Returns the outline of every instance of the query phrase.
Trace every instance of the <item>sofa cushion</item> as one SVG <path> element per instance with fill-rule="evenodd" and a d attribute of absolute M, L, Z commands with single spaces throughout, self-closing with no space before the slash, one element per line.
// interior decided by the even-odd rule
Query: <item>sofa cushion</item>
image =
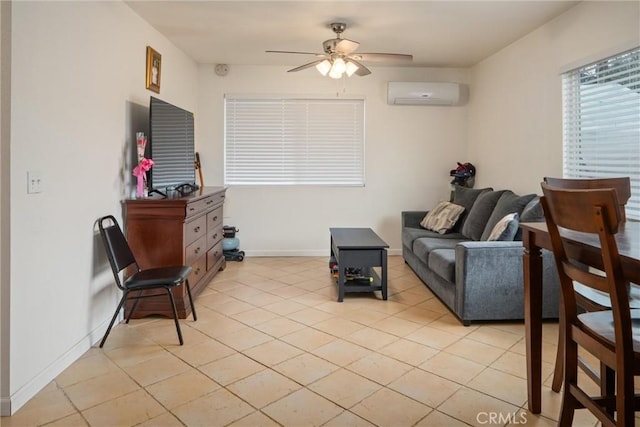
<path fill-rule="evenodd" d="M 459 231 L 461 230 L 474 203 L 481 193 L 489 191 L 493 191 L 493 188 L 473 189 L 458 185 L 454 185 L 453 203 L 464 207 L 465 209 L 461 215 L 457 223 L 454 227 L 454 231 Z"/>
<path fill-rule="evenodd" d="M 487 240 L 492 231 L 497 223 L 508 214 L 515 213 L 521 215 L 524 209 L 530 201 L 537 196 L 534 194 L 530 194 L 523 196 L 518 196 L 511 191 L 506 189 L 500 197 L 492 213 L 488 220 L 481 236 L 480 240 Z"/>
<path fill-rule="evenodd" d="M 429 253 L 428 264 L 429 268 L 439 276 L 451 283 L 455 283 L 455 249 L 435 249 Z"/>
<path fill-rule="evenodd" d="M 405 227 L 402 231 L 402 241 L 403 245 L 409 249 L 413 249 L 413 244 L 416 239 L 423 237 L 428 237 L 444 239 L 455 239 L 460 240 L 465 238 L 459 233 L 449 233 L 442 235 L 432 231 L 417 228 Z"/>
<path fill-rule="evenodd" d="M 464 225 L 461 231 L 463 235 L 469 239 L 476 241 L 480 240 L 487 223 L 499 199 L 505 190 L 501 190 L 497 191 L 490 191 L 482 192 L 477 198 L 467 217 Z"/>
<path fill-rule="evenodd" d="M 451 239 L 433 238 L 423 237 L 425 238 L 420 238 L 414 241 L 412 250 L 415 255 L 421 260 L 426 263 L 428 262 L 429 253 L 434 250 L 439 249 L 454 249 L 459 242 L 467 240 L 465 239 Z"/>
<path fill-rule="evenodd" d="M 489 241 L 513 241 L 519 226 L 518 213 L 509 213 L 499 221 L 496 224 L 489 235 L 487 239 Z"/>
<path fill-rule="evenodd" d="M 447 201 L 443 201 L 438 203 L 435 207 L 426 214 L 420 224 L 422 227 L 428 230 L 434 231 L 440 234 L 444 234 L 448 231 L 453 228 L 461 214 L 465 209 L 464 207 Z"/>

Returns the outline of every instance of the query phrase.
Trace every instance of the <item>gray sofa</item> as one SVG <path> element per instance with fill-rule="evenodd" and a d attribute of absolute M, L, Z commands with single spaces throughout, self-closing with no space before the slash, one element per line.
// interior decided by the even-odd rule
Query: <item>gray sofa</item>
<path fill-rule="evenodd" d="M 508 190 L 494 191 L 490 188 L 477 189 L 455 186 L 451 202 L 466 208 L 451 230 L 443 234 L 423 228 L 420 224 L 427 212 L 419 211 L 402 211 L 402 240 L 404 261 L 411 267 L 430 290 L 466 325 L 479 321 L 524 319 L 523 264 L 523 246 L 521 240 L 521 233 L 517 228 L 517 220 L 524 222 L 545 220 L 537 195 L 519 196 Z M 551 252 L 543 250 L 543 318 L 557 318 L 559 305 L 558 278 Z M 503 238 L 508 240 L 486 241 L 497 222 L 509 213 L 517 213 L 514 232 Z"/>

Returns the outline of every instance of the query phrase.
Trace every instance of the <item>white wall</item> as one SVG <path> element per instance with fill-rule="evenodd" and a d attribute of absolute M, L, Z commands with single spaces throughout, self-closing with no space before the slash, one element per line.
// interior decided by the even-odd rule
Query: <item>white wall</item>
<path fill-rule="evenodd" d="M 121 2 L 73 2 L 13 2 L 12 18 L 11 185 L 10 337 L 2 336 L 2 340 L 10 339 L 10 396 L 2 396 L 4 402 L 10 397 L 12 413 L 84 352 L 101 336 L 119 298 L 94 228 L 98 216 L 112 213 L 121 218 L 121 199 L 130 194 L 131 162 L 135 131 L 146 123 L 150 92 L 145 89 L 145 46 L 150 45 L 162 54 L 161 98 L 194 111 L 197 105 L 197 65 Z M 44 181 L 44 191 L 39 194 L 27 194 L 27 173 L 31 170 L 40 171 Z"/>
<path fill-rule="evenodd" d="M 0 2 L 0 92 L 2 96 L 0 100 L 0 414 L 9 412 L 2 409 L 9 406 L 9 400 L 4 398 L 9 395 L 9 353 L 10 285 L 9 281 L 10 227 L 10 193 L 9 189 L 10 166 L 9 162 L 10 144 L 10 109 L 11 103 L 10 99 L 11 59 L 11 2 Z"/>
<path fill-rule="evenodd" d="M 366 100 L 365 151 L 366 183 L 365 187 L 229 187 L 225 204 L 225 223 L 240 228 L 241 247 L 249 255 L 329 255 L 329 227 L 372 227 L 390 246 L 394 254 L 400 251 L 400 214 L 402 210 L 427 209 L 438 201 L 449 197 L 449 171 L 460 161 L 465 161 L 467 130 L 467 107 L 409 106 L 390 106 L 386 104 L 386 85 L 388 81 L 446 81 L 467 83 L 467 70 L 455 69 L 396 68 L 376 67 L 368 77 L 351 77 L 343 83 L 322 76 L 314 69 L 288 74 L 285 67 L 231 66 L 227 77 L 216 76 L 212 66 L 199 66 L 199 115 L 196 144 L 201 157 L 206 185 L 223 185 L 224 129 L 224 93 L 260 94 L 298 94 L 335 95 L 344 89 L 347 94 L 364 95 Z"/>
<path fill-rule="evenodd" d="M 478 169 L 476 187 L 510 188 L 519 193 L 540 193 L 540 183 L 544 176 L 562 176 L 562 107 L 561 72 L 601 59 L 640 44 L 640 2 L 583 2 L 472 68 L 471 73 L 471 96 L 468 131 L 469 157 Z"/>

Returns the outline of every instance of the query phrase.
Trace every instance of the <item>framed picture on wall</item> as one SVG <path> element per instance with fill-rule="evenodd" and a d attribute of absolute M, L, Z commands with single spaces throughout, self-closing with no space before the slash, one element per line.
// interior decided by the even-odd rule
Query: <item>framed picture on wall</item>
<path fill-rule="evenodd" d="M 146 55 L 146 88 L 160 94 L 161 64 L 161 55 L 159 53 L 149 46 L 147 46 Z"/>

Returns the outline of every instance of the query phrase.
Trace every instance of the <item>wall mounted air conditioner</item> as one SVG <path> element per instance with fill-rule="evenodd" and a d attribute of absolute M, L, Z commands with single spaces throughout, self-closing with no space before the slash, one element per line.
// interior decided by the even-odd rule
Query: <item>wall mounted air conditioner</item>
<path fill-rule="evenodd" d="M 425 82 L 388 82 L 387 93 L 387 103 L 391 105 L 434 105 L 449 106 L 460 105 L 462 100 L 461 93 L 461 85 L 457 83 Z"/>

